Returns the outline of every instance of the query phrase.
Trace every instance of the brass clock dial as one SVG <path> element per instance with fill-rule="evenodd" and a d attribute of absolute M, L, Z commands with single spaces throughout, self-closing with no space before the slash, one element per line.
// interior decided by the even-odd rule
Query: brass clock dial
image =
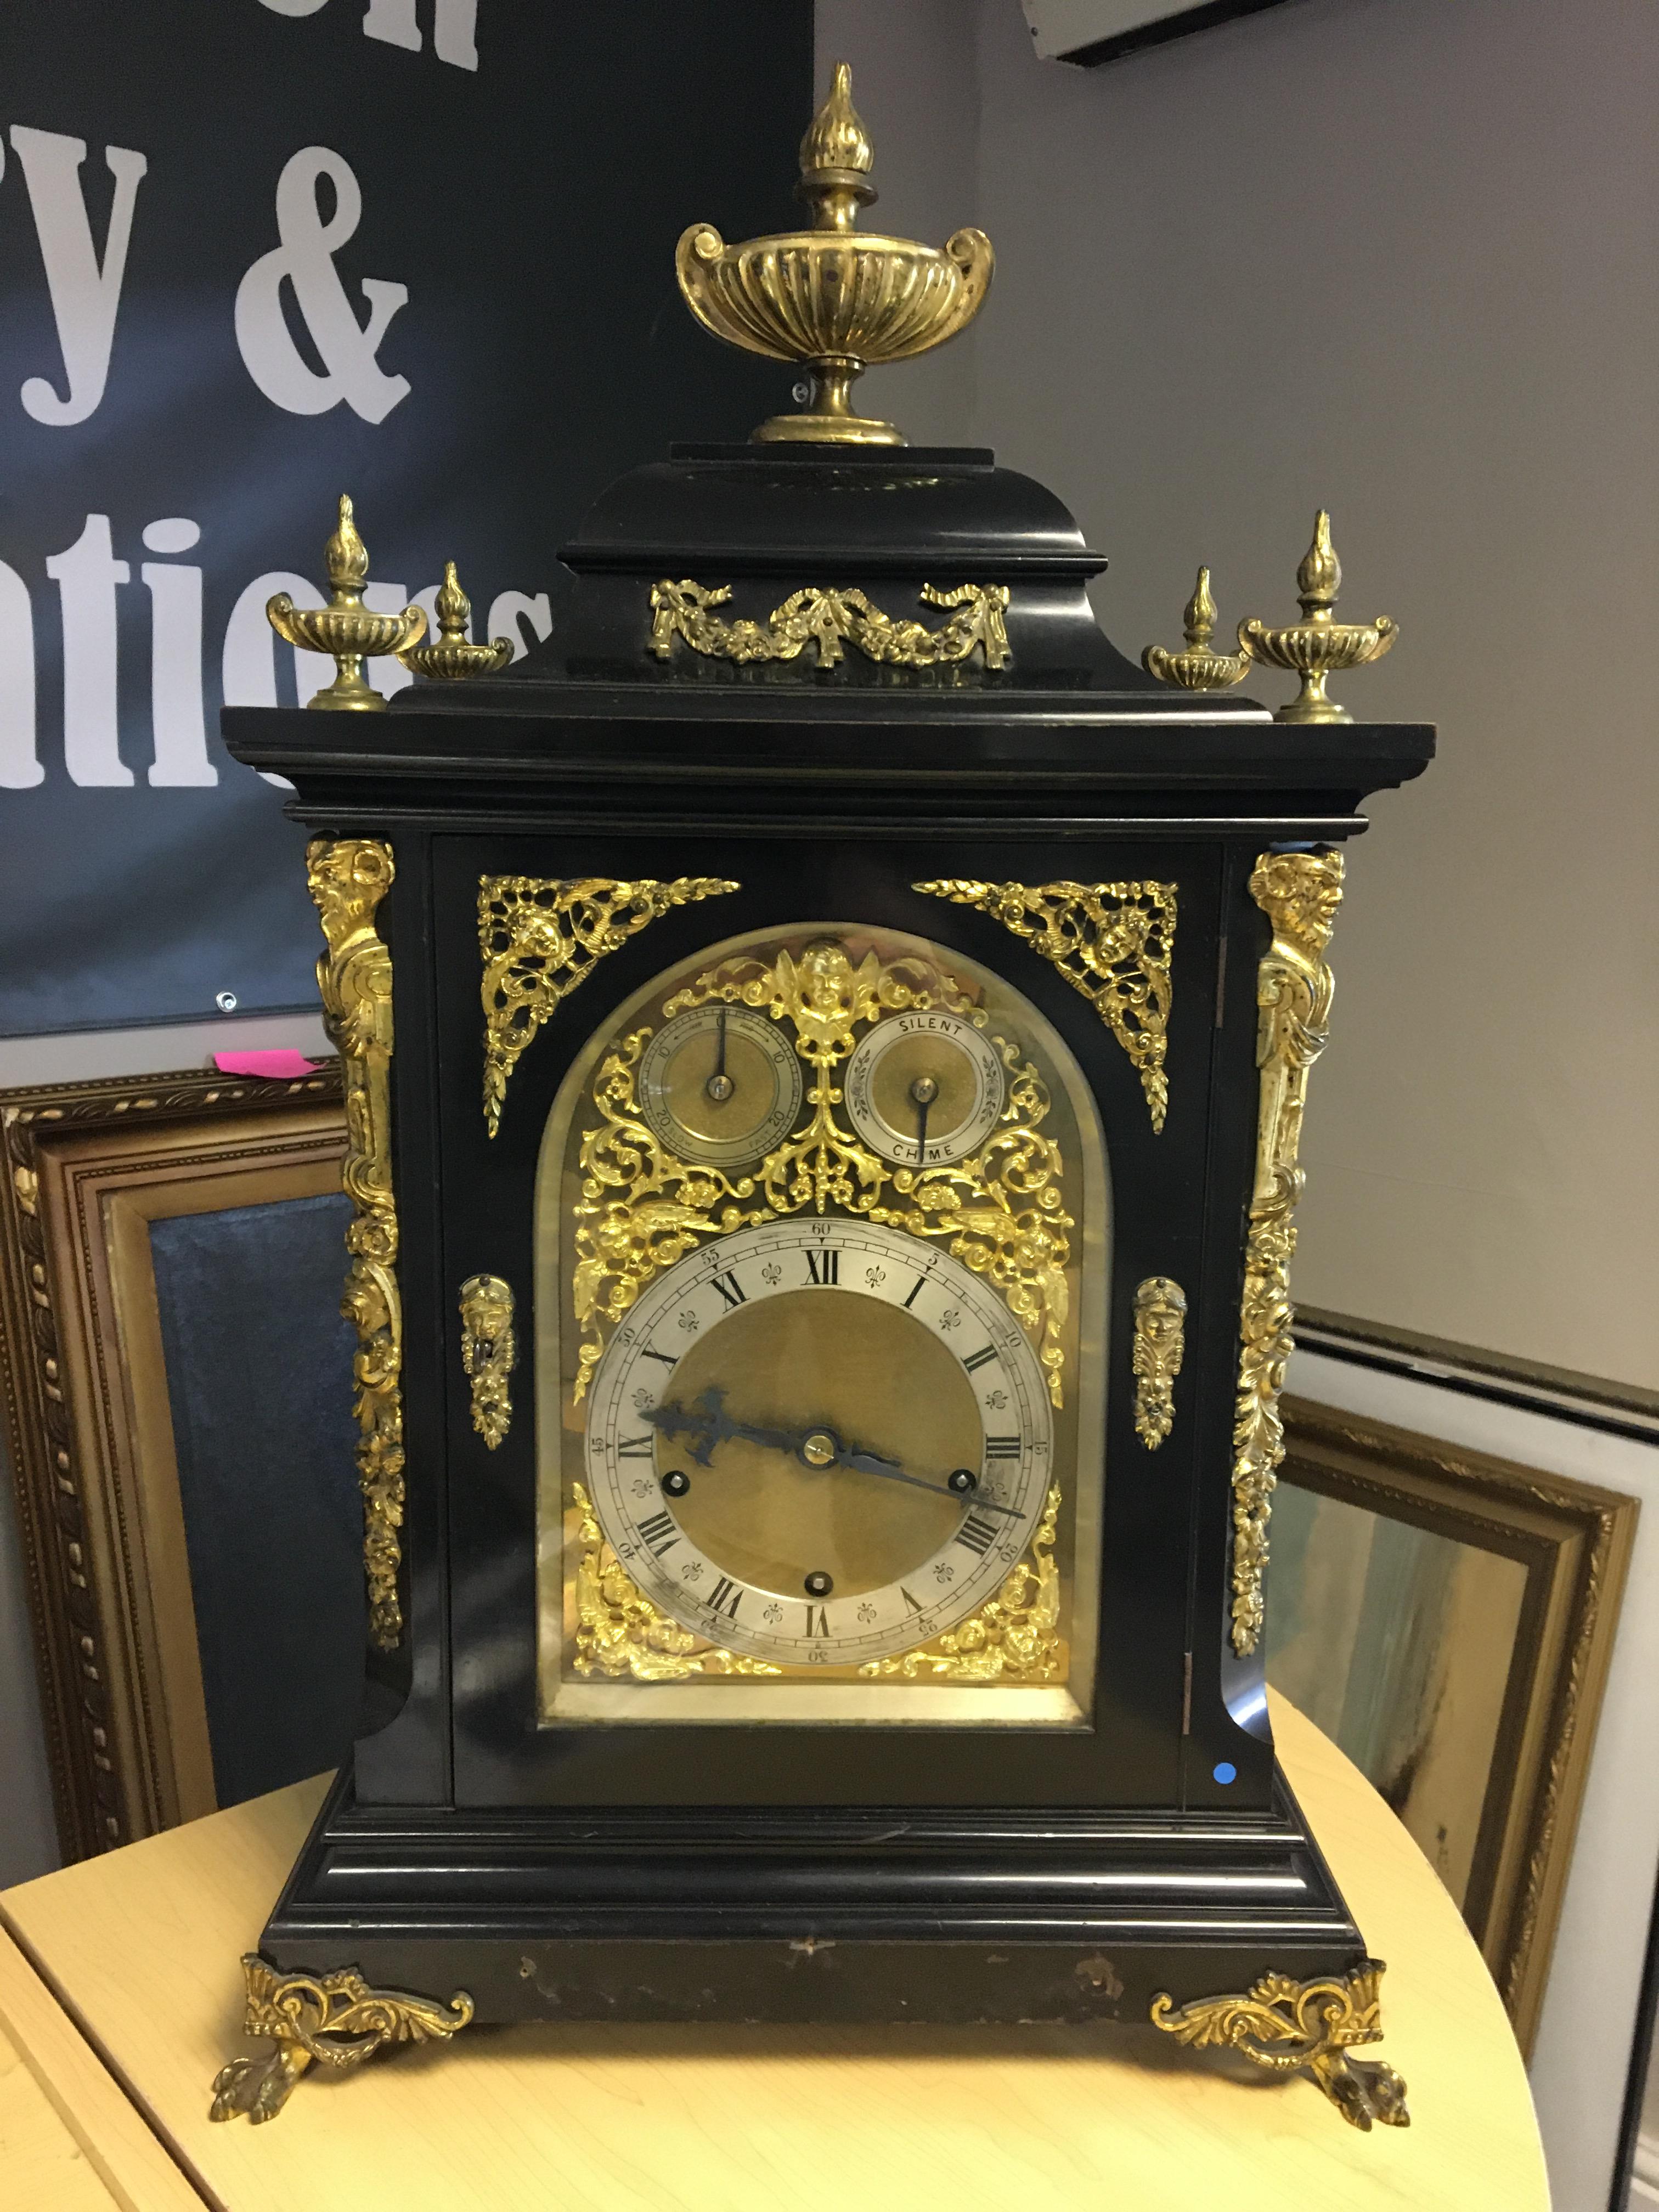
<path fill-rule="evenodd" d="M 763 1157 L 787 1133 L 799 1111 L 803 1086 L 801 1065 L 789 1041 L 775 1023 L 747 1009 L 720 1004 L 694 1008 L 675 1016 L 652 1038 L 641 1062 L 638 1091 L 640 1109 L 649 1127 L 678 1158 L 721 1166 L 740 1164 Z"/>
<path fill-rule="evenodd" d="M 778 1666 L 857 1666 L 935 1638 L 994 1595 L 1038 1525 L 1051 1478 L 1052 1430 L 1048 1390 L 1024 1330 L 993 1288 L 942 1250 L 870 1221 L 811 1218 L 773 1222 L 716 1240 L 671 1267 L 644 1291 L 597 1369 L 585 1435 L 588 1489 L 610 1543 L 645 1594 L 683 1626 L 722 1647 Z"/>
<path fill-rule="evenodd" d="M 1005 1100 L 1004 1066 L 994 1042 L 971 1020 L 948 1011 L 893 1014 L 870 1030 L 849 1059 L 844 1088 L 848 1115 L 860 1139 L 882 1158 L 896 1164 L 932 1166 L 951 1165 L 976 1152 L 996 1127 Z"/>

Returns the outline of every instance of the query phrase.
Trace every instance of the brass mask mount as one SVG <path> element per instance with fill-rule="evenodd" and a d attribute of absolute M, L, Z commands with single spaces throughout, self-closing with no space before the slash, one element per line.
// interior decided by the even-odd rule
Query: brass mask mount
<path fill-rule="evenodd" d="M 809 390 L 804 412 L 771 417 L 752 432 L 752 440 L 889 445 L 907 442 L 895 425 L 854 413 L 850 387 L 866 368 L 912 358 L 953 337 L 973 319 L 988 291 L 994 265 L 991 241 L 975 228 L 958 229 L 941 249 L 854 228 L 860 207 L 878 198 L 868 179 L 873 159 L 870 141 L 851 101 L 849 67 L 836 65 L 832 91 L 802 140 L 799 194 L 811 210 L 811 228 L 727 246 L 712 225 L 695 222 L 681 235 L 675 256 L 679 286 L 691 312 L 703 326 L 726 343 L 809 370 Z"/>
<path fill-rule="evenodd" d="M 377 614 L 364 607 L 361 591 L 368 576 L 369 556 L 355 525 L 351 498 L 340 496 L 338 525 L 325 548 L 325 566 L 332 596 L 322 609 L 298 609 L 287 592 L 275 594 L 267 604 L 267 617 L 275 632 L 290 645 L 335 659 L 337 677 L 307 703 L 313 709 L 384 711 L 387 700 L 368 684 L 363 671 L 364 658 L 399 653 L 416 643 L 427 629 L 424 610 L 411 605 L 394 617 Z"/>
<path fill-rule="evenodd" d="M 1396 623 L 1383 616 L 1370 624 L 1336 624 L 1332 614 L 1341 580 L 1341 568 L 1332 545 L 1328 512 L 1321 509 L 1316 516 L 1314 539 L 1297 571 L 1299 601 L 1304 621 L 1273 629 L 1255 617 L 1240 623 L 1237 634 L 1240 648 L 1249 658 L 1300 675 L 1301 689 L 1296 698 L 1276 713 L 1275 720 L 1288 723 L 1351 722 L 1352 715 L 1326 695 L 1328 675 L 1357 668 L 1383 657 L 1399 634 Z"/>

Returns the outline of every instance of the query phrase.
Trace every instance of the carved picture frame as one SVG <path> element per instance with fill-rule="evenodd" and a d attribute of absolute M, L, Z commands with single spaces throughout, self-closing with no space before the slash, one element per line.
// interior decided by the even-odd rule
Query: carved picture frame
<path fill-rule="evenodd" d="M 1267 1678 L 1348 1751 L 1412 1831 L 1449 1886 L 1493 1975 L 1525 2054 L 1536 2032 L 1639 1510 L 1638 1498 L 1288 1395 L 1282 1401 L 1286 1444 L 1273 1520 L 1267 1618 Z M 1344 1724 L 1354 1703 L 1347 1687 L 1376 1598 L 1340 1588 L 1340 1553 L 1369 1543 L 1359 1516 L 1345 1529 L 1334 1516 L 1317 1575 L 1324 1624 L 1299 1601 L 1297 1538 L 1309 1534 L 1309 1508 L 1328 1499 L 1401 1538 L 1405 1576 L 1377 1626 L 1412 1647 L 1419 1681 L 1409 1692 L 1394 1681 L 1395 1710 L 1370 1729 Z M 1330 1626 L 1340 1613 L 1354 1644 L 1340 1649 Z M 1448 1581 L 1430 1596 L 1421 1587 L 1437 1570 Z"/>
<path fill-rule="evenodd" d="M 88 1856 L 213 1810 L 216 1803 L 149 1235 L 152 1220 L 337 1193 L 346 1137 L 339 1064 L 330 1060 L 299 1080 L 259 1080 L 191 1072 L 0 1091 L 6 1170 L 0 1190 L 0 1364 L 57 1820 L 65 1860 Z"/>

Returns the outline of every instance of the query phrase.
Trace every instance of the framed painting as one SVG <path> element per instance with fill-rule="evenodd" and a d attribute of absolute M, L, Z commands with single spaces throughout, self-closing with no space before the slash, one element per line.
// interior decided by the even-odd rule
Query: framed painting
<path fill-rule="evenodd" d="M 353 1730 L 362 1681 L 362 1518 L 353 1458 L 351 1329 L 337 1313 L 349 1206 L 338 1189 L 345 1134 L 338 1066 L 331 1061 L 299 1082 L 246 1080 L 201 1073 L 100 1081 L 0 1093 L 7 1169 L 0 1194 L 0 1357 L 60 1841 L 66 1859 L 110 1848 L 337 1763 Z"/>
<path fill-rule="evenodd" d="M 1290 1397 L 1284 1400 L 1287 1448 L 1273 1514 L 1267 1618 L 1268 1680 L 1347 1752 L 1413 1834 L 1460 1907 L 1501 1990 L 1524 2051 L 1536 2027 L 1638 1516 L 1636 1498 Z"/>

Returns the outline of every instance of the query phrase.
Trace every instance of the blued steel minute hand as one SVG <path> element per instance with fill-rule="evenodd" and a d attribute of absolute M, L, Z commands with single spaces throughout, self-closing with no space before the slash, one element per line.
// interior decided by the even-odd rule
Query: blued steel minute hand
<path fill-rule="evenodd" d="M 793 1431 L 735 1421 L 725 1412 L 725 1390 L 712 1387 L 701 1394 L 687 1409 L 674 1401 L 647 1412 L 646 1419 L 671 1440 L 684 1438 L 687 1455 L 701 1467 L 711 1467 L 714 1447 L 728 1438 L 747 1441 L 789 1454 L 811 1465 L 805 1450 L 810 1440 L 821 1439 L 834 1449 L 822 1464 L 841 1466 L 943 1496 L 958 1496 L 945 1486 L 908 1474 L 896 1462 L 847 1447 L 834 1432 L 820 1424 Z M 973 1495 L 976 1510 L 1018 1519 L 1018 1510 Z"/>

